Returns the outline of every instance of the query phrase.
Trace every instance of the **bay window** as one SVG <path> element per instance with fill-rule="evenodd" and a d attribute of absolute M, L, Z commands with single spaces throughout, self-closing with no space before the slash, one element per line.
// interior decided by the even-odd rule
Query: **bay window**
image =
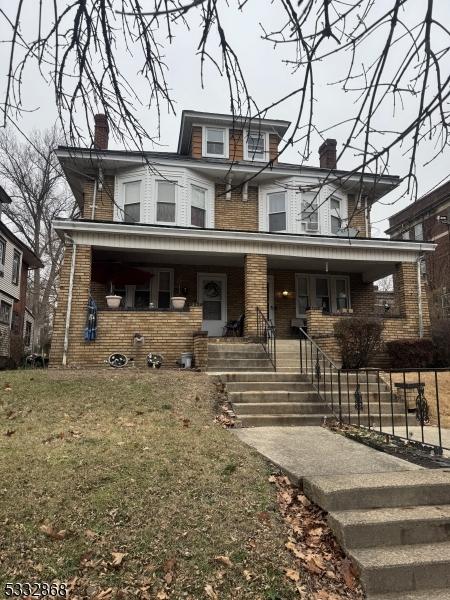
<path fill-rule="evenodd" d="M 132 181 L 123 183 L 124 195 L 124 206 L 123 211 L 124 215 L 123 219 L 125 223 L 139 223 L 141 218 L 141 181 Z"/>
<path fill-rule="evenodd" d="M 268 215 L 269 231 L 273 232 L 286 230 L 286 192 L 275 192 L 268 194 Z"/>
<path fill-rule="evenodd" d="M 316 232 L 319 230 L 318 207 L 318 195 L 315 193 L 302 193 L 302 199 L 301 220 L 302 230 L 306 232 Z"/>
<path fill-rule="evenodd" d="M 176 192 L 174 183 L 165 181 L 157 181 L 157 208 L 156 221 L 164 223 L 175 223 L 176 219 Z"/>
<path fill-rule="evenodd" d="M 206 221 L 206 190 L 197 186 L 192 185 L 191 190 L 191 224 L 192 226 L 204 228 Z"/>
<path fill-rule="evenodd" d="M 220 157 L 225 158 L 226 156 L 226 141 L 225 137 L 226 131 L 225 129 L 205 127 L 204 150 L 204 156 Z"/>

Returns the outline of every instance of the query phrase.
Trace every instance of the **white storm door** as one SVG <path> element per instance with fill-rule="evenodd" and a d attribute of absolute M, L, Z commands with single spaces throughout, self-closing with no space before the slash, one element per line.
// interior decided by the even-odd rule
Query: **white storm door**
<path fill-rule="evenodd" d="M 224 326 L 227 320 L 227 308 L 226 304 L 227 294 L 227 280 L 225 274 L 210 274 L 200 273 L 198 276 L 198 301 L 203 307 L 203 330 L 207 331 L 209 336 L 216 337 L 222 336 Z"/>

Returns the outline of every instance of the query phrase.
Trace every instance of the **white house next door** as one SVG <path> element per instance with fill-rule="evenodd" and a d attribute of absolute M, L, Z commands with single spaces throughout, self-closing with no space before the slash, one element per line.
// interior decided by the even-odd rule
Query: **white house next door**
<path fill-rule="evenodd" d="M 209 336 L 216 337 L 222 336 L 223 328 L 227 320 L 227 279 L 225 274 L 216 274 L 198 273 L 198 301 L 203 307 L 203 329 L 207 331 Z"/>

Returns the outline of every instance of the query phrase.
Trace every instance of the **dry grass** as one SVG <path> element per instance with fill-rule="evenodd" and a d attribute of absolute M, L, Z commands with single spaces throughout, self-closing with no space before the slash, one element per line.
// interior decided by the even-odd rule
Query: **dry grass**
<path fill-rule="evenodd" d="M 214 385 L 202 374 L 174 372 L 136 372 L 128 371 L 45 372 L 21 371 L 0 374 L 0 590 L 7 581 L 73 581 L 74 588 L 70 598 L 99 598 L 99 592 L 112 588 L 103 598 L 179 598 L 197 600 L 218 594 L 218 598 L 287 600 L 296 596 L 282 571 L 293 562 L 284 546 L 286 531 L 277 508 L 275 491 L 268 481 L 268 467 L 258 455 L 213 422 Z M 45 525 L 62 532 L 61 539 L 53 539 L 39 528 Z M 120 565 L 113 566 L 112 552 L 125 554 Z M 232 564 L 226 564 L 216 556 L 228 556 Z"/>
<path fill-rule="evenodd" d="M 450 371 L 437 372 L 439 400 L 441 423 L 441 427 L 450 427 Z M 435 372 L 421 373 L 420 377 L 421 382 L 425 384 L 425 396 L 428 401 L 432 418 L 432 423 L 436 422 L 435 418 L 437 413 L 436 406 L 435 377 Z M 418 382 L 418 373 L 411 372 L 406 374 L 405 379 L 406 383 L 411 382 Z M 403 373 L 392 373 L 392 383 L 403 383 Z M 384 374 L 385 379 L 389 384 L 389 374 Z"/>

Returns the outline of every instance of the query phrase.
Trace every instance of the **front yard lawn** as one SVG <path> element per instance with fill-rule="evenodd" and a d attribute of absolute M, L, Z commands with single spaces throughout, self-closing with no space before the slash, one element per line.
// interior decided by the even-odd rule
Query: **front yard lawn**
<path fill-rule="evenodd" d="M 205 374 L 176 372 L 100 371 L 21 371 L 0 373 L 0 571 L 1 595 L 6 582 L 61 581 L 72 584 L 71 598 L 213 599 L 217 598 L 286 600 L 296 597 L 293 586 L 287 581 L 283 570 L 292 566 L 292 559 L 285 547 L 286 531 L 276 504 L 276 491 L 268 481 L 269 470 L 262 458 L 213 422 L 215 387 Z"/>

